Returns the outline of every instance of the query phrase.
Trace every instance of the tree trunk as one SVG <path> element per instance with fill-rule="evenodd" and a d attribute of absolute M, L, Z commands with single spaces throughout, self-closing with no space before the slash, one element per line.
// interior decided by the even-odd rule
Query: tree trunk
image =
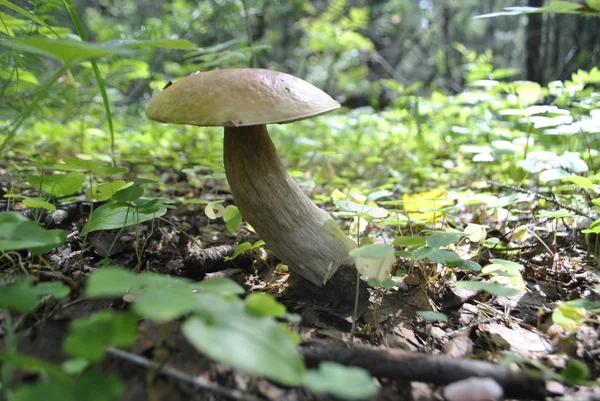
<path fill-rule="evenodd" d="M 543 78 L 541 57 L 542 41 L 542 34 L 543 18 L 542 14 L 528 14 L 528 22 L 526 30 L 526 79 L 532 81 L 542 84 Z M 528 7 L 541 7 L 543 4 L 543 0 L 528 0 Z"/>

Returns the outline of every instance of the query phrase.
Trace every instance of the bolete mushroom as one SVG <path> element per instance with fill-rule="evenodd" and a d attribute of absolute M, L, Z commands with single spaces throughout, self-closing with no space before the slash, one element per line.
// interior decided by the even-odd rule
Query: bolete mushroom
<path fill-rule="evenodd" d="M 287 172 L 276 151 L 267 131 L 266 124 L 291 122 L 314 117 L 341 107 L 329 95 L 307 82 L 288 74 L 262 69 L 243 68 L 218 70 L 193 74 L 166 87 L 149 103 L 146 113 L 149 118 L 158 122 L 207 126 L 225 126 L 224 151 L 225 171 L 235 202 L 244 218 L 250 223 L 272 251 L 294 271 L 317 286 L 321 286 L 342 265 L 352 263 L 348 252 L 355 247 L 354 242 L 338 227 L 329 214 L 315 205 Z"/>

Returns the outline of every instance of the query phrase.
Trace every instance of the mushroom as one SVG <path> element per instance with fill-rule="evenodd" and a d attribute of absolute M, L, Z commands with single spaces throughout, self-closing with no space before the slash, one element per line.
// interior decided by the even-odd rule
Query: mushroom
<path fill-rule="evenodd" d="M 338 226 L 329 214 L 315 205 L 286 171 L 268 134 L 266 123 L 288 123 L 321 115 L 341 107 L 329 95 L 307 82 L 288 74 L 262 69 L 243 68 L 218 70 L 193 74 L 166 87 L 149 103 L 146 113 L 149 118 L 158 122 L 207 126 L 223 126 L 225 131 L 224 146 L 224 164 L 227 179 L 236 204 L 245 220 L 250 223 L 272 251 L 293 271 L 319 287 L 341 266 L 353 264 L 348 252 L 356 245 Z"/>

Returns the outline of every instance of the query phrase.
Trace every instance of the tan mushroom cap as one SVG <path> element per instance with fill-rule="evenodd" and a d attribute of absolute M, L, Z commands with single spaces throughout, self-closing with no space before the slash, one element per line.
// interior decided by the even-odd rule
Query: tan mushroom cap
<path fill-rule="evenodd" d="M 306 81 L 284 73 L 262 69 L 240 68 L 196 73 L 180 80 L 162 90 L 150 103 L 146 111 L 147 116 L 153 120 L 165 123 L 187 124 L 201 126 L 220 126 L 231 127 L 290 122 L 312 117 L 337 109 L 341 106 L 327 94 Z"/>

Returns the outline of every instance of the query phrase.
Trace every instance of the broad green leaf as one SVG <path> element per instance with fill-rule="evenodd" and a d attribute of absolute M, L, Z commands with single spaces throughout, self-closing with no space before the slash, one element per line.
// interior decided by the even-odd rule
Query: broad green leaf
<path fill-rule="evenodd" d="M 572 212 L 566 211 L 568 210 L 561 210 L 563 209 L 555 211 L 543 210 L 542 210 L 537 214 L 542 217 L 559 218 L 564 218 L 571 217 L 573 216 Z"/>
<path fill-rule="evenodd" d="M 388 211 L 385 209 L 379 207 L 369 206 L 346 200 L 333 200 L 334 204 L 340 208 L 343 212 L 350 213 L 356 215 L 366 216 L 374 218 L 384 218 L 388 216 Z"/>
<path fill-rule="evenodd" d="M 217 294 L 225 296 L 234 295 L 240 295 L 245 293 L 245 289 L 234 281 L 230 279 L 222 277 L 214 277 L 216 278 L 205 279 L 199 283 L 195 283 L 192 285 L 194 289 L 198 289 L 204 292 Z"/>
<path fill-rule="evenodd" d="M 474 290 L 482 290 L 487 292 L 493 295 L 509 297 L 519 294 L 521 291 L 498 284 L 481 282 L 477 281 L 463 281 L 459 282 L 454 282 L 454 285 L 458 288 Z"/>
<path fill-rule="evenodd" d="M 9 284 L 0 287 L 0 307 L 7 307 L 23 313 L 29 312 L 33 310 L 42 296 L 48 296 L 53 299 L 59 300 L 65 297 L 69 294 L 70 290 L 67 286 L 59 282 L 46 282 L 40 283 L 36 286 L 32 286 L 29 280 L 23 277 L 18 277 L 16 280 Z"/>
<path fill-rule="evenodd" d="M 108 200 L 118 191 L 127 185 L 127 182 L 123 180 L 118 180 L 116 181 L 103 183 L 98 185 L 95 189 L 95 193 L 93 195 L 93 199 L 100 201 Z"/>
<path fill-rule="evenodd" d="M 552 314 L 552 321 L 566 330 L 570 331 L 574 331 L 583 324 L 587 316 L 587 312 L 585 308 L 578 306 L 574 305 L 569 301 L 555 308 Z"/>
<path fill-rule="evenodd" d="M 62 197 L 74 194 L 81 191 L 86 177 L 83 173 L 73 172 L 72 173 L 62 174 L 50 174 L 41 176 L 37 175 L 28 177 L 27 180 L 34 189 L 41 189 L 47 193 L 56 197 Z"/>
<path fill-rule="evenodd" d="M 448 321 L 448 317 L 446 314 L 429 311 L 416 311 L 417 315 L 423 319 L 429 321 L 439 321 L 444 322 Z"/>
<path fill-rule="evenodd" d="M 61 364 L 61 368 L 67 373 L 72 375 L 79 374 L 86 370 L 90 365 L 90 361 L 84 358 L 76 357 L 78 358 L 72 358 L 65 361 Z"/>
<path fill-rule="evenodd" d="M 569 359 L 564 369 L 560 373 L 562 380 L 566 383 L 570 385 L 582 385 L 590 376 L 590 370 L 586 364 L 572 359 Z"/>
<path fill-rule="evenodd" d="M 252 244 L 249 242 L 244 242 L 236 246 L 234 253 L 230 258 L 229 256 L 225 257 L 226 262 L 227 261 L 232 260 L 236 258 L 240 255 L 247 251 L 252 249 Z"/>
<path fill-rule="evenodd" d="M 584 189 L 595 190 L 595 187 L 593 183 L 589 178 L 581 176 L 579 176 L 574 175 L 567 177 L 563 178 L 563 180 L 569 181 L 574 183 L 575 184 L 580 188 Z"/>
<path fill-rule="evenodd" d="M 192 43 L 186 40 L 147 40 L 143 41 L 133 40 L 118 40 L 101 43 L 93 43 L 68 39 L 51 39 L 44 37 L 26 37 L 24 38 L 13 38 L 1 41 L 0 43 L 8 47 L 49 57 L 59 60 L 66 64 L 76 63 L 113 54 L 131 54 L 133 49 L 137 49 L 155 47 L 159 47 L 175 49 L 191 49 L 195 47 Z"/>
<path fill-rule="evenodd" d="M 286 307 L 275 299 L 272 295 L 264 293 L 250 293 L 245 300 L 246 311 L 252 315 L 260 316 L 281 317 L 286 313 Z"/>
<path fill-rule="evenodd" d="M 55 211 L 57 207 L 53 204 L 46 201 L 42 198 L 26 198 L 22 201 L 25 206 L 26 206 L 30 208 L 37 208 L 44 209 L 50 211 Z"/>
<path fill-rule="evenodd" d="M 356 257 L 374 259 L 384 259 L 390 256 L 394 256 L 394 248 L 392 245 L 384 244 L 371 244 L 356 248 L 349 252 L 351 256 Z"/>
<path fill-rule="evenodd" d="M 225 208 L 220 204 L 212 202 L 208 202 L 204 210 L 207 217 L 212 220 L 222 217 L 225 213 Z"/>
<path fill-rule="evenodd" d="M 4 212 L 0 214 L 0 251 L 4 251 L 21 250 L 26 249 L 35 254 L 43 254 L 49 250 L 61 246 L 66 240 L 66 233 L 62 230 L 46 230 L 37 223 L 27 219 L 18 213 L 14 212 Z"/>
<path fill-rule="evenodd" d="M 33 53 L 56 59 L 61 61 L 66 65 L 105 56 L 111 54 L 123 54 L 132 52 L 126 48 L 113 47 L 109 45 L 96 44 L 92 43 L 68 39 L 52 39 L 44 37 L 13 38 L 0 41 L 0 45 L 19 50 Z"/>
<path fill-rule="evenodd" d="M 87 318 L 74 320 L 70 325 L 69 334 L 63 344 L 64 351 L 71 356 L 84 358 L 92 362 L 101 360 L 105 353 L 105 346 L 128 347 L 134 344 L 136 340 L 138 323 L 136 317 L 129 313 L 114 313 L 107 311 L 103 311 L 95 314 Z"/>
<path fill-rule="evenodd" d="M 507 267 L 516 269 L 516 270 L 520 271 L 524 270 L 524 267 L 520 264 L 519 263 L 506 260 L 502 259 L 490 259 L 490 262 Z"/>
<path fill-rule="evenodd" d="M 418 249 L 412 255 L 418 260 L 427 259 L 435 263 L 448 264 L 457 263 L 462 260 L 458 254 L 455 251 L 443 249 L 435 249 L 430 246 L 426 246 Z"/>
<path fill-rule="evenodd" d="M 144 194 L 144 189 L 139 186 L 133 185 L 119 190 L 113 195 L 113 199 L 119 202 L 132 202 L 137 200 Z"/>
<path fill-rule="evenodd" d="M 86 281 L 85 295 L 90 298 L 113 297 L 119 297 L 132 290 L 137 289 L 143 285 L 145 280 L 139 276 L 124 268 L 109 267 L 105 267 L 93 272 Z"/>
<path fill-rule="evenodd" d="M 223 214 L 223 219 L 226 225 L 227 230 L 232 233 L 236 232 L 241 228 L 242 217 L 237 207 L 233 205 L 228 205 L 225 209 L 224 216 Z"/>
<path fill-rule="evenodd" d="M 30 401 L 34 400 L 55 401 L 114 401 L 121 398 L 125 390 L 124 386 L 118 376 L 114 374 L 108 374 L 102 371 L 98 368 L 93 368 L 80 375 L 59 380 L 44 381 L 40 381 L 34 384 L 26 384 L 18 386 L 13 393 L 11 401 Z"/>
<path fill-rule="evenodd" d="M 377 394 L 378 388 L 373 379 L 367 371 L 361 368 L 345 366 L 334 362 L 321 362 L 318 370 L 307 370 L 303 377 L 302 384 L 313 392 L 319 394 L 330 394 L 338 398 L 345 400 L 364 400 L 369 399 Z"/>
<path fill-rule="evenodd" d="M 397 246 L 413 248 L 420 247 L 426 245 L 426 238 L 423 236 L 401 236 L 394 239 L 393 245 Z"/>
<path fill-rule="evenodd" d="M 454 243 L 460 239 L 465 236 L 465 233 L 459 232 L 455 232 L 449 231 L 451 232 L 435 232 L 430 235 L 426 238 L 426 242 L 430 247 L 438 249 L 448 245 Z"/>
<path fill-rule="evenodd" d="M 183 333 L 190 343 L 201 352 L 213 359 L 241 369 L 253 375 L 266 377 L 282 384 L 292 386 L 300 384 L 305 371 L 304 362 L 299 353 L 295 343 L 283 327 L 271 318 L 250 316 L 244 310 L 243 303 L 237 300 L 231 301 L 226 301 L 222 298 L 206 294 L 199 297 L 200 317 L 189 318 L 182 326 Z"/>
<path fill-rule="evenodd" d="M 381 198 L 388 197 L 393 195 L 393 192 L 386 190 L 381 190 L 379 191 L 373 192 L 368 195 L 365 201 L 365 204 L 369 205 L 368 204 Z"/>
<path fill-rule="evenodd" d="M 448 267 L 451 267 L 469 271 L 473 271 L 476 272 L 481 270 L 481 265 L 471 260 L 467 260 L 461 259 L 462 260 L 455 261 L 451 261 L 446 263 Z"/>
<path fill-rule="evenodd" d="M 133 305 L 133 310 L 141 317 L 162 323 L 170 321 L 180 317 L 192 311 L 197 301 L 197 297 L 190 287 L 177 285 L 171 286 L 166 286 L 159 283 L 151 283 L 140 294 L 136 296 Z"/>
<path fill-rule="evenodd" d="M 381 282 L 389 278 L 393 266 L 396 260 L 394 249 L 393 245 L 381 244 L 372 244 L 359 247 L 350 251 L 350 255 L 354 258 L 356 268 L 361 275 Z"/>
<path fill-rule="evenodd" d="M 107 230 L 130 226 L 154 219 L 163 216 L 167 211 L 166 205 L 158 201 L 156 208 L 149 213 L 142 212 L 133 207 L 126 206 L 116 202 L 112 202 L 102 205 L 93 211 L 82 231 L 82 235 L 86 235 L 91 232 L 101 230 Z M 136 204 L 142 204 L 149 200 L 145 198 L 140 198 L 135 201 Z"/>

